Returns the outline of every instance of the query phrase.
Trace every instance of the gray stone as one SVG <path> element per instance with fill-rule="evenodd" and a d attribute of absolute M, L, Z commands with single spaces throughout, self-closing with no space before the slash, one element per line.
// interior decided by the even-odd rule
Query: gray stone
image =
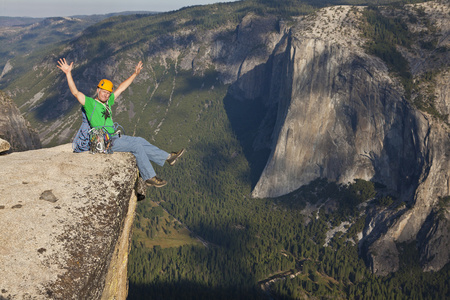
<path fill-rule="evenodd" d="M 53 194 L 52 190 L 47 190 L 43 192 L 42 193 L 39 198 L 39 199 L 55 203 L 58 200 L 54 194 Z"/>
<path fill-rule="evenodd" d="M 119 299 L 126 297 L 126 262 L 124 270 L 120 268 L 127 259 L 129 238 L 136 200 L 134 189 L 138 173 L 133 155 L 128 153 L 116 153 L 109 155 L 82 153 L 72 153 L 71 143 L 53 148 L 11 153 L 7 156 L 0 156 L 0 207 L 0 227 L 5 229 L 0 236 L 0 266 L 2 297 L 16 299 L 100 299 L 106 290 L 109 299 L 117 297 L 116 291 L 124 293 Z M 122 270 L 120 284 L 114 278 L 118 270 Z M 119 255 L 119 248 L 127 249 Z M 114 271 L 108 270 L 114 264 Z M 57 199 L 58 206 L 53 202 Z"/>
<path fill-rule="evenodd" d="M 0 138 L 0 153 L 2 153 L 10 150 L 11 147 L 8 141 L 5 140 Z"/>

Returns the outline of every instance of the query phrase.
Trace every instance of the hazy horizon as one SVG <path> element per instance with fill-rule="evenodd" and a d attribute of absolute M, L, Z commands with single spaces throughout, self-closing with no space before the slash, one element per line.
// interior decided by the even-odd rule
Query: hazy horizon
<path fill-rule="evenodd" d="M 128 11 L 141 11 L 164 12 L 177 10 L 187 6 L 202 5 L 224 2 L 234 2 L 234 0 L 168 0 L 164 1 L 148 0 L 111 1 L 101 0 L 92 1 L 88 0 L 46 0 L 42 1 L 24 0 L 0 0 L 0 16 L 7 17 L 30 17 L 35 18 L 58 17 L 66 17 L 78 15 L 90 15 L 116 13 Z"/>

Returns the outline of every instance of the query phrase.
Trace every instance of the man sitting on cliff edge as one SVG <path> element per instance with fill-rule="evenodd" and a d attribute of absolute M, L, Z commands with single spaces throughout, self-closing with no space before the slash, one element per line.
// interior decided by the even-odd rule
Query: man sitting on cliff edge
<path fill-rule="evenodd" d="M 102 127 L 108 131 L 112 137 L 112 143 L 111 150 L 119 152 L 130 152 L 135 156 L 140 175 L 148 186 L 163 187 L 168 183 L 165 180 L 158 178 L 150 162 L 151 160 L 161 166 L 166 162 L 172 167 L 179 157 L 184 153 L 184 149 L 174 152 L 169 153 L 151 144 L 145 138 L 123 135 L 116 135 L 112 118 L 112 112 L 111 108 L 118 96 L 128 88 L 142 69 L 143 65 L 141 61 L 136 65 L 134 73 L 127 79 L 120 84 L 114 92 L 112 82 L 106 79 L 102 79 L 97 87 L 97 94 L 93 98 L 86 96 L 77 89 L 71 73 L 73 66 L 73 62 L 69 65 L 64 57 L 58 61 L 58 68 L 62 70 L 66 75 L 70 91 L 84 108 L 90 125 L 93 128 Z"/>

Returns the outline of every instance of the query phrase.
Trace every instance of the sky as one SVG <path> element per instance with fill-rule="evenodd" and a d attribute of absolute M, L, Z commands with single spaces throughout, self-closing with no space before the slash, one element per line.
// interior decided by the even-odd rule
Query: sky
<path fill-rule="evenodd" d="M 163 12 L 177 10 L 183 7 L 197 5 L 201 5 L 222 2 L 232 2 L 237 0 L 121 0 L 54 0 L 0 0 L 0 16 L 27 17 L 61 17 L 77 15 L 84 15 L 103 14 L 127 11 L 150 11 Z"/>

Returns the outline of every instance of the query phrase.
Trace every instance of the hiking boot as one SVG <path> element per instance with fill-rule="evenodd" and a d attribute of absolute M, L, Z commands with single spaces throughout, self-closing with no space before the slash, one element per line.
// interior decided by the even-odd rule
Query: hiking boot
<path fill-rule="evenodd" d="M 176 162 L 178 158 L 182 156 L 185 151 L 185 149 L 184 148 L 177 152 L 173 152 L 171 153 L 169 158 L 166 160 L 170 166 L 173 166 Z"/>
<path fill-rule="evenodd" d="M 155 176 L 145 181 L 146 185 L 150 186 L 161 187 L 165 186 L 167 183 L 166 181 Z"/>

